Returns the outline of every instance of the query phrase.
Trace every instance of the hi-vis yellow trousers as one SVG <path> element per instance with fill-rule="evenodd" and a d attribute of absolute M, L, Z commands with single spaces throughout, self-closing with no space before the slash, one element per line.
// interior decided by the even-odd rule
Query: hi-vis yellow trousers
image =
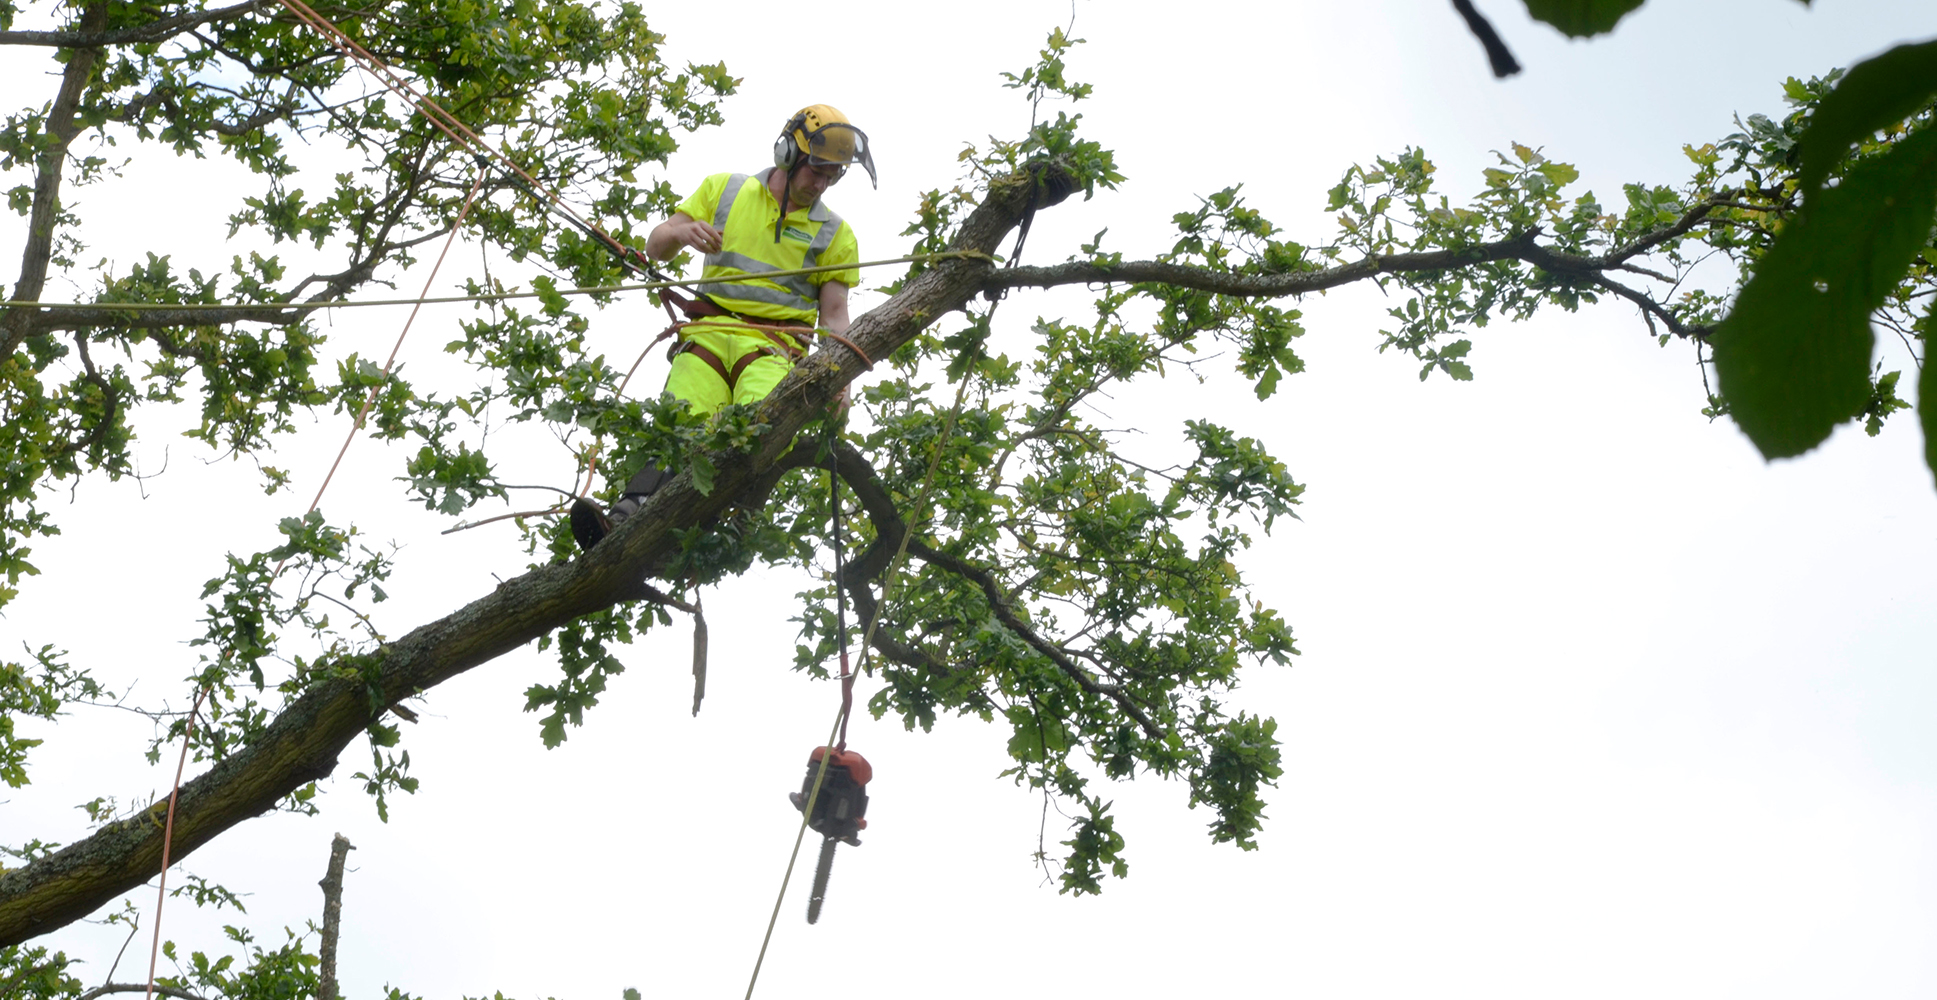
<path fill-rule="evenodd" d="M 707 325 L 686 328 L 674 350 L 665 389 L 688 404 L 693 413 L 710 414 L 730 403 L 743 405 L 763 400 L 793 367 L 794 359 L 762 331 L 740 328 L 746 332 L 738 332 L 728 325 Z"/>

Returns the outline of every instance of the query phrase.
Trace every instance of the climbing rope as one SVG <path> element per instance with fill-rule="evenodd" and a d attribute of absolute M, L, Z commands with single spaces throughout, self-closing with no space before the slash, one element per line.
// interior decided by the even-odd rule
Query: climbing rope
<path fill-rule="evenodd" d="M 973 373 L 964 372 L 924 475 L 911 516 L 905 522 L 897 550 L 884 575 L 881 596 L 864 632 L 860 671 L 865 671 L 872 663 L 874 634 L 892 599 L 895 584 L 906 561 L 909 544 L 919 524 L 924 520 L 941 459 L 956 429 Z M 814 804 L 824 783 L 833 755 L 823 753 L 803 809 L 803 815 L 745 994 L 745 1000 L 751 1000 L 798 857 Z M 838 735 L 840 748 L 845 748 L 847 720 L 851 711 L 853 675 L 849 672 L 846 642 L 844 581 L 840 577 L 845 562 L 840 544 L 838 486 L 830 486 L 831 516 L 835 519 L 837 622 L 841 634 L 842 702 L 827 740 L 831 745 Z M 1038 191 L 1032 191 L 1025 211 L 1015 249 L 1006 265 L 1014 267 L 1039 204 Z M 991 295 L 987 322 L 991 324 L 1003 298 Z M 838 461 L 830 442 L 830 480 L 837 480 Z M 1036 177 L 1037 188 L 1043 187 L 1043 179 Z"/>
<path fill-rule="evenodd" d="M 206 685 L 199 691 L 185 723 L 184 740 L 173 785 L 168 803 L 164 828 L 161 868 L 158 880 L 158 893 L 146 995 L 146 1000 L 153 1000 L 161 935 L 161 917 L 166 895 L 166 872 L 171 863 L 172 836 L 182 778 L 193 735 L 195 720 L 208 689 Z"/>
<path fill-rule="evenodd" d="M 979 251 L 941 251 L 849 264 L 826 265 L 755 273 L 559 289 L 554 292 L 490 292 L 465 295 L 359 300 L 332 300 L 316 302 L 131 303 L 125 302 L 49 302 L 18 300 L 0 300 L 0 308 L 52 310 L 76 310 L 135 313 L 206 312 L 238 311 L 260 313 L 266 311 L 306 312 L 313 310 L 389 306 L 407 306 L 500 301 L 558 296 L 606 295 L 637 291 L 651 291 L 814 274 L 955 259 L 979 259 L 997 263 L 1001 258 Z"/>
<path fill-rule="evenodd" d="M 316 510 L 355 437 L 363 427 L 368 414 L 389 378 L 405 339 L 423 304 L 421 295 L 403 325 L 383 368 L 380 378 L 370 389 L 357 414 L 351 427 L 305 515 Z M 471 210 L 485 178 L 485 173 L 481 169 L 460 211 L 453 223 L 445 244 L 425 281 L 423 293 L 427 295 L 458 233 Z M 271 578 L 278 575 L 287 562 L 287 558 L 278 564 Z"/>
<path fill-rule="evenodd" d="M 468 217 L 487 174 L 480 170 L 457 217 L 453 222 L 446 242 L 406 320 L 384 368 L 382 377 L 366 398 L 338 454 L 305 515 L 316 510 L 342 459 L 392 370 L 404 340 L 424 302 L 457 234 Z M 205 684 L 199 690 L 185 725 L 184 741 L 165 819 L 150 965 L 146 989 L 146 1000 L 153 1000 L 162 927 L 162 913 L 166 895 L 166 873 L 172 861 L 173 827 L 186 760 L 192 741 L 195 718 L 211 687 Z M 325 33 L 348 56 L 353 48 L 367 58 L 366 66 L 382 64 L 299 0 L 282 0 L 283 5 Z M 425 97 L 420 105 L 428 119 L 456 139 L 455 135 L 429 110 L 433 108 L 448 118 L 452 117 Z M 271 578 L 278 576 L 287 563 L 287 557 L 276 565 Z M 458 128 L 471 134 L 452 118 Z"/>
<path fill-rule="evenodd" d="M 872 643 L 875 631 L 891 600 L 894 583 L 905 560 L 910 539 L 925 513 L 941 458 L 955 430 L 971 377 L 964 373 L 940 437 L 930 458 L 913 511 L 915 516 L 907 521 L 895 557 L 884 576 L 882 597 L 867 625 L 861 649 L 862 671 L 872 662 Z M 825 780 L 833 755 L 824 753 L 805 803 L 803 815 L 745 994 L 746 1000 L 751 1000 L 799 854 L 814 806 Z M 832 745 L 838 736 L 841 747 L 845 747 L 847 721 L 851 711 L 853 677 L 847 667 L 843 582 L 839 575 L 844 562 L 837 540 L 836 557 L 837 620 L 841 629 L 843 701 L 830 728 L 827 745 Z M 830 492 L 836 505 L 831 515 L 838 519 L 838 488 Z"/>

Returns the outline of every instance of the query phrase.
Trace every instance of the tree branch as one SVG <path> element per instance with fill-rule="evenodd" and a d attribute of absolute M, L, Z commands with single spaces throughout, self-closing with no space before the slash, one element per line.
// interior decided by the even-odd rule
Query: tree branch
<path fill-rule="evenodd" d="M 1139 725 L 1151 739 L 1162 741 L 1164 732 L 1143 710 L 1128 693 L 1118 686 L 1102 684 L 1076 663 L 1059 647 L 1043 638 L 1018 615 L 993 574 L 964 560 L 932 548 L 921 541 L 910 539 L 908 551 L 933 565 L 970 580 L 980 587 L 998 621 L 1042 655 L 1050 660 L 1067 676 L 1086 692 L 1108 698 Z"/>
<path fill-rule="evenodd" d="M 245 0 L 232 6 L 210 10 L 187 12 L 139 26 L 108 31 L 101 31 L 105 18 L 91 21 L 84 15 L 80 29 L 75 31 L 0 31 L 0 45 L 19 45 L 56 47 L 89 50 L 112 46 L 146 42 L 156 42 L 208 23 L 232 19 L 257 9 L 262 0 Z"/>
<path fill-rule="evenodd" d="M 1522 68 L 1488 20 L 1475 9 L 1470 0 L 1453 0 L 1453 6 L 1465 21 L 1469 29 L 1483 45 L 1489 59 L 1490 67 L 1496 78 L 1503 78 L 1519 73 Z"/>
<path fill-rule="evenodd" d="M 106 995 L 122 993 L 145 993 L 150 987 L 145 983 L 109 983 L 82 993 L 74 1000 L 95 1000 Z M 205 1000 L 205 998 L 185 990 L 159 983 L 153 985 L 154 994 L 181 1000 Z"/>
<path fill-rule="evenodd" d="M 264 304 L 261 309 L 165 309 L 150 311 L 134 311 L 119 309 L 66 308 L 51 310 L 35 310 L 17 307 L 19 314 L 28 318 L 21 324 L 34 333 L 111 330 L 145 330 L 190 329 L 207 326 L 222 326 L 242 322 L 256 322 L 279 326 L 286 326 L 300 321 L 315 309 L 299 304 Z"/>
<path fill-rule="evenodd" d="M 68 146 L 83 126 L 76 114 L 100 54 L 95 48 L 73 51 L 62 74 L 62 84 L 41 125 L 50 140 L 36 156 L 35 187 L 29 213 L 28 234 L 22 257 L 21 271 L 12 296 L 15 301 L 37 301 L 44 288 L 59 212 L 59 197 Z M 23 310 L 10 309 L 0 314 L 0 358 L 10 355 L 29 334 L 33 314 Z M 83 9 L 81 21 L 84 30 L 98 30 L 107 23 L 108 0 L 95 0 Z"/>
<path fill-rule="evenodd" d="M 1601 287 L 1633 302 L 1651 319 L 1659 319 L 1674 335 L 1687 339 L 1705 338 L 1710 331 L 1707 327 L 1689 326 L 1682 323 L 1668 309 L 1637 290 L 1608 278 L 1603 274 L 1594 274 L 1591 280 Z"/>
<path fill-rule="evenodd" d="M 991 269 L 985 280 L 985 288 L 1050 287 L 1072 284 L 1129 283 L 1162 283 L 1240 297 L 1285 297 L 1326 290 L 1389 273 L 1409 273 L 1441 271 L 1473 264 L 1524 258 L 1538 233 L 1536 229 L 1511 237 L 1469 248 L 1376 256 L 1315 271 L 1268 274 L 1244 274 L 1158 261 L 1108 263 L 1077 261 L 1054 265 Z"/>
<path fill-rule="evenodd" d="M 1649 273 L 1624 262 L 1692 228 L 1733 194 L 1721 193 L 1693 207 L 1674 224 L 1596 258 L 1564 253 L 1536 243 L 1538 229 L 1464 249 L 1375 256 L 1315 271 L 1268 274 L 1247 274 L 1159 261 L 1108 262 L 1078 261 L 1046 266 L 1022 266 L 991 271 L 986 280 L 987 288 L 1052 287 L 1069 284 L 1158 283 L 1237 297 L 1268 298 L 1295 296 L 1321 291 L 1386 274 L 1425 273 L 1502 260 L 1517 260 L 1556 274 L 1576 275 L 1633 300 L 1683 338 L 1703 336 L 1707 330 L 1680 323 L 1668 308 L 1637 291 L 1605 277 L 1604 271 L 1618 269 Z"/>
<path fill-rule="evenodd" d="M 1692 206 L 1673 224 L 1663 229 L 1652 232 L 1623 247 L 1611 251 L 1598 260 L 1605 266 L 1617 265 L 1648 251 L 1666 241 L 1685 234 L 1691 230 L 1718 207 L 1747 207 L 1737 205 L 1733 200 L 1744 192 L 1732 189 L 1718 192 Z"/>
<path fill-rule="evenodd" d="M 845 442 L 836 442 L 834 450 L 839 470 L 877 529 L 876 539 L 860 558 L 847 564 L 843 584 L 855 601 L 860 627 L 865 630 L 878 607 L 867 584 L 887 568 L 888 559 L 901 545 L 907 525 L 875 470 L 861 453 Z M 908 540 L 908 552 L 933 565 L 977 583 L 995 616 L 1006 628 L 1052 662 L 1084 690 L 1112 700 L 1153 739 L 1163 739 L 1162 730 L 1122 688 L 1098 682 L 1059 647 L 1045 640 L 1018 614 L 992 573 L 913 538 Z M 889 638 L 877 628 L 875 634 L 877 648 L 904 665 L 947 671 L 951 668 L 920 648 Z"/>

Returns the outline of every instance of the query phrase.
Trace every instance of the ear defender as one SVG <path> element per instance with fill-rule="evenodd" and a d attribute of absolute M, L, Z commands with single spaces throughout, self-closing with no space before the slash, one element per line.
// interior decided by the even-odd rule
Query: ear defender
<path fill-rule="evenodd" d="M 774 164 L 781 169 L 791 171 L 803 155 L 795 138 L 796 131 L 803 129 L 806 123 L 806 115 L 803 111 L 788 121 L 775 141 L 774 150 Z"/>

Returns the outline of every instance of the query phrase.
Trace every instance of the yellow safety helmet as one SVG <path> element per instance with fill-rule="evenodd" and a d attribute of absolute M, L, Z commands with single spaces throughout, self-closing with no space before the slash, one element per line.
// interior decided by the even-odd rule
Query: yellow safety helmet
<path fill-rule="evenodd" d="M 872 184 L 879 186 L 867 136 L 836 108 L 822 103 L 802 108 L 789 120 L 774 143 L 774 163 L 789 172 L 803 160 L 814 165 L 862 165 L 869 175 Z"/>

